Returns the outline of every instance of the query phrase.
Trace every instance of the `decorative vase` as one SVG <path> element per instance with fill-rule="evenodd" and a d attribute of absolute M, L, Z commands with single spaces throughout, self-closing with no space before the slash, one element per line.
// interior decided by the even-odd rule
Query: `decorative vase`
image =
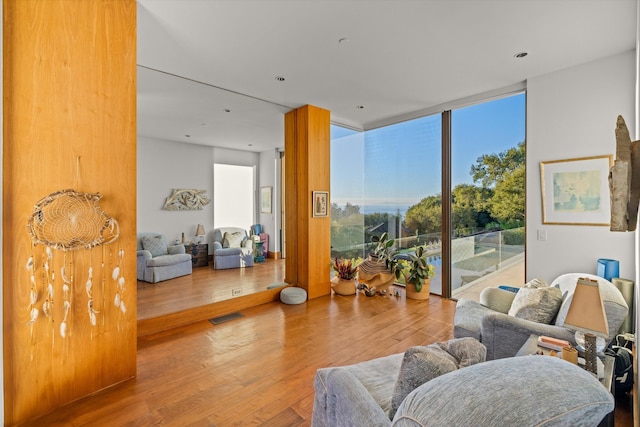
<path fill-rule="evenodd" d="M 430 295 L 430 278 L 426 278 L 420 292 L 417 292 L 414 284 L 407 283 L 405 288 L 406 292 L 406 297 L 410 299 L 419 300 L 428 300 Z"/>
<path fill-rule="evenodd" d="M 356 288 L 355 279 L 342 279 L 338 276 L 334 276 L 331 280 L 331 286 L 334 292 L 339 295 L 354 295 L 356 292 Z"/>

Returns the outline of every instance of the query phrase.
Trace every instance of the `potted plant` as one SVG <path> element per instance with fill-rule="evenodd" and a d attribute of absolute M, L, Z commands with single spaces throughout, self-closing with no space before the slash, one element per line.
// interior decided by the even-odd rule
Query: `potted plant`
<path fill-rule="evenodd" d="M 343 295 L 352 295 L 356 293 L 356 286 L 355 279 L 358 272 L 358 262 L 352 259 L 345 260 L 336 257 L 334 261 L 331 265 L 332 270 L 337 274 L 331 279 L 332 288 L 336 294 Z"/>
<path fill-rule="evenodd" d="M 386 292 L 387 288 L 393 284 L 396 279 L 400 278 L 402 267 L 395 255 L 394 244 L 396 240 L 387 238 L 387 233 L 383 233 L 377 242 L 376 246 L 368 259 L 362 262 L 359 266 L 358 281 L 363 283 L 370 293 L 376 291 L 382 293 Z"/>
<path fill-rule="evenodd" d="M 425 300 L 429 298 L 429 294 L 430 278 L 435 275 L 435 271 L 434 266 L 426 262 L 425 246 L 417 246 L 414 254 L 408 254 L 407 269 L 404 274 L 405 278 L 406 292 L 407 297 L 411 299 Z M 426 287 L 423 293 L 423 287 Z"/>

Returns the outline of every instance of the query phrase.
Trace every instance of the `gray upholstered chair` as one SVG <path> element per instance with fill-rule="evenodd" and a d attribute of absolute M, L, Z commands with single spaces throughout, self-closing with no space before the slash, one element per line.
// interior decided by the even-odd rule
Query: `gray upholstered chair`
<path fill-rule="evenodd" d="M 598 276 L 584 273 L 571 273 L 559 276 L 549 285 L 558 287 L 562 295 L 562 301 L 554 320 L 550 324 L 540 323 L 509 315 L 508 313 L 516 293 L 494 288 L 484 289 L 481 293 L 479 302 L 462 298 L 457 303 L 454 319 L 454 337 L 473 337 L 482 342 L 487 348 L 487 360 L 514 356 L 531 335 L 544 335 L 569 341 L 575 346 L 575 332 L 564 327 L 564 322 L 578 278 L 583 277 L 598 281 L 609 328 L 607 343 L 614 339 L 628 312 L 628 306 L 619 290 L 610 282 Z"/>
<path fill-rule="evenodd" d="M 142 232 L 137 234 L 137 279 L 151 283 L 155 283 L 181 276 L 187 275 L 192 273 L 192 259 L 191 255 L 185 253 L 185 247 L 182 245 L 169 245 L 166 236 L 159 233 L 147 232 Z"/>
<path fill-rule="evenodd" d="M 224 269 L 244 267 L 251 267 L 254 265 L 253 244 L 247 234 L 246 230 L 236 227 L 224 227 L 214 229 L 213 256 L 213 265 L 214 269 Z"/>

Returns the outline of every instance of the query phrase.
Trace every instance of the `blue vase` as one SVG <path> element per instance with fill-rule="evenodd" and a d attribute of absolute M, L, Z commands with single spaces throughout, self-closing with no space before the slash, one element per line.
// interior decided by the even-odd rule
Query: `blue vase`
<path fill-rule="evenodd" d="M 597 275 L 604 278 L 610 282 L 613 278 L 619 278 L 619 261 L 611 259 L 598 259 L 597 264 Z"/>

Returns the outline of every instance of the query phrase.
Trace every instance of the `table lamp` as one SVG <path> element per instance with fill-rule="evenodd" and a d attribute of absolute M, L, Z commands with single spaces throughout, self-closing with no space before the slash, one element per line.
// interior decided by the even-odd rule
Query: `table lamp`
<path fill-rule="evenodd" d="M 198 224 L 196 228 L 195 236 L 196 236 L 198 244 L 199 242 L 200 244 L 205 234 L 204 226 L 202 224 Z"/>
<path fill-rule="evenodd" d="M 586 278 L 579 278 L 577 282 L 570 306 L 564 324 L 566 328 L 576 331 L 576 342 L 584 348 L 585 354 L 585 364 L 584 368 L 597 376 L 597 338 L 601 338 L 601 342 L 608 337 L 609 331 L 608 324 L 597 280 L 593 280 Z"/>

